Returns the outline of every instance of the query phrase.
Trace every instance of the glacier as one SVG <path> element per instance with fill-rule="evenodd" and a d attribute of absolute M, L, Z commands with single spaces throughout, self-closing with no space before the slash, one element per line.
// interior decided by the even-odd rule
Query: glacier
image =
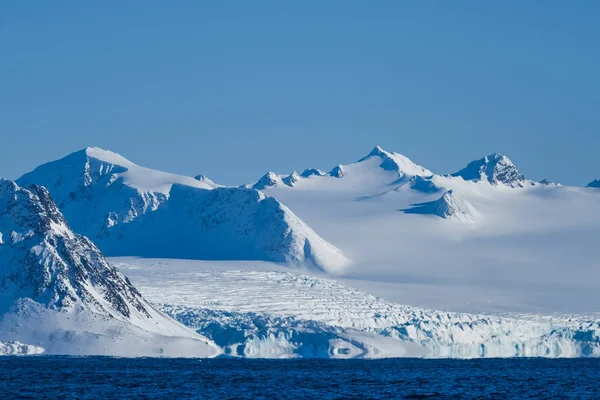
<path fill-rule="evenodd" d="M 121 269 L 126 272 L 145 296 L 174 318 L 212 340 L 224 349 L 225 354 L 235 357 L 269 358 L 312 357 L 345 358 L 418 357 L 440 358 L 513 357 L 572 357 L 600 355 L 600 316 L 542 316 L 533 314 L 489 315 L 441 311 L 396 304 L 371 295 L 325 276 L 305 275 L 268 264 L 211 262 L 156 259 L 121 258 L 111 260 Z"/>
<path fill-rule="evenodd" d="M 0 356 L 28 355 L 39 355 L 44 353 L 44 349 L 40 347 L 24 344 L 17 341 L 11 342 L 0 342 Z"/>
<path fill-rule="evenodd" d="M 36 247 L 45 231 L 12 214 L 0 214 L 0 260 L 4 273 L 4 313 L 0 325 L 0 340 L 42 346 L 47 354 L 108 354 L 100 342 L 111 341 L 109 354 L 190 356 L 198 343 L 205 343 L 205 355 L 269 358 L 310 357 L 351 358 L 406 357 L 567 357 L 598 356 L 600 283 L 597 242 L 600 231 L 600 191 L 528 180 L 506 156 L 494 154 L 472 162 L 455 174 L 438 174 L 397 153 L 377 147 L 357 161 L 322 170 L 314 168 L 283 174 L 270 172 L 255 182 L 227 188 L 199 174 L 196 178 L 170 174 L 138 166 L 118 154 L 92 147 L 39 167 L 7 186 L 27 194 L 26 199 L 56 199 L 57 216 L 62 210 L 66 221 L 50 224 L 50 247 Z M 39 296 L 32 282 L 47 282 L 46 276 L 54 277 Z M 59 254 L 59 259 L 48 264 L 46 254 Z M 138 303 L 152 315 L 150 319 L 135 307 Z M 36 263 L 53 268 L 31 269 Z M 31 183 L 48 188 L 27 189 Z M 111 284 L 95 276 L 110 277 Z M 0 201 L 0 212 L 9 207 Z M 125 316 L 121 302 L 131 314 Z"/>

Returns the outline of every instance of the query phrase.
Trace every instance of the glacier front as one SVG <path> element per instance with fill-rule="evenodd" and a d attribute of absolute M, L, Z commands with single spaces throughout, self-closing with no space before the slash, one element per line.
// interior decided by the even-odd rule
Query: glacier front
<path fill-rule="evenodd" d="M 600 355 L 600 316 L 543 316 L 532 314 L 490 315 L 441 311 L 396 304 L 376 297 L 325 276 L 300 274 L 270 263 L 238 262 L 234 263 L 157 259 L 118 258 L 110 261 L 128 274 L 143 294 L 166 313 L 222 347 L 225 354 L 236 357 L 266 358 L 315 357 L 339 358 L 430 357 L 474 358 L 479 357 L 575 357 Z"/>

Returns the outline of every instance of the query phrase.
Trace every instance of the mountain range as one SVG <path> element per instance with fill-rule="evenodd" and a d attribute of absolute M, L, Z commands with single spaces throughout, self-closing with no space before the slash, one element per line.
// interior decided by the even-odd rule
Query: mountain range
<path fill-rule="evenodd" d="M 201 175 L 188 177 L 142 167 L 113 152 L 96 148 L 87 148 L 42 165 L 15 181 L 0 181 L 0 342 L 25 344 L 9 347 L 68 354 L 218 355 L 221 347 L 236 348 L 229 340 L 218 346 L 213 341 L 224 340 L 209 325 L 187 318 L 167 304 L 156 305 L 155 297 L 150 301 L 104 256 L 217 261 L 229 265 L 234 262 L 266 262 L 274 268 L 291 268 L 352 280 L 354 284 L 399 303 L 472 312 L 512 312 L 518 307 L 534 312 L 594 312 L 597 286 L 581 282 L 581 276 L 592 282 L 599 277 L 595 239 L 600 232 L 599 194 L 597 180 L 582 188 L 528 180 L 506 156 L 493 154 L 471 162 L 455 173 L 439 175 L 401 155 L 378 147 L 354 163 L 334 166 L 328 173 L 315 168 L 289 174 L 268 173 L 255 182 L 236 187 L 222 186 Z M 331 340 L 354 345 L 362 339 L 322 327 L 315 331 L 324 355 Z M 298 339 L 297 328 L 283 332 L 278 325 L 272 331 Z M 495 301 L 477 300 L 481 293 L 498 293 Z M 422 285 L 428 286 L 429 298 L 423 299 Z M 475 343 L 468 354 L 479 354 Z M 472 318 L 457 314 L 456 321 Z M 528 290 L 515 291 L 515 284 Z M 276 320 L 289 327 L 289 320 Z M 569 346 L 569 354 L 580 354 Z M 455 299 L 450 307 L 447 298 Z"/>

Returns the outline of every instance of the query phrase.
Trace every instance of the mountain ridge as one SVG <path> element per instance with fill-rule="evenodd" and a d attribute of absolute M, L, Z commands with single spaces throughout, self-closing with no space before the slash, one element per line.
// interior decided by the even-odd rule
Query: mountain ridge
<path fill-rule="evenodd" d="M 286 207 L 274 200 L 269 200 L 253 188 L 243 190 L 231 187 L 222 187 L 203 177 L 194 178 L 165 173 L 136 165 L 118 154 L 96 148 L 86 148 L 62 158 L 42 165 L 17 180 L 21 185 L 36 184 L 45 186 L 56 199 L 59 207 L 75 230 L 88 236 L 108 255 L 128 255 L 185 258 L 191 254 L 198 257 L 210 255 L 230 241 L 235 242 L 245 250 L 240 252 L 254 260 L 264 256 L 267 261 L 286 262 L 309 265 L 324 270 L 337 270 L 348 261 L 339 250 L 319 236 Z M 230 195 L 219 197 L 219 201 L 229 201 L 219 209 L 212 207 L 199 208 L 190 202 L 181 200 L 184 192 L 202 204 L 204 198 L 211 198 L 213 189 Z M 175 212 L 171 202 L 177 202 L 199 214 L 191 215 L 185 210 Z M 222 223 L 217 227 L 209 228 L 202 223 L 207 219 L 218 220 Z M 216 236 L 210 236 L 210 229 L 222 230 L 227 228 L 231 229 L 229 238 L 225 231 Z M 138 241 L 136 237 L 144 237 L 154 243 L 154 248 Z M 191 232 L 204 238 L 204 243 L 185 236 Z M 267 223 L 278 229 L 269 231 L 259 228 Z M 189 244 L 190 249 L 174 245 L 178 242 Z M 247 233 L 236 228 L 239 224 L 247 227 Z M 169 221 L 164 215 L 169 215 L 180 220 Z M 187 231 L 179 229 L 175 222 L 187 227 Z M 254 214 L 245 216 L 240 213 L 242 209 Z M 163 243 L 174 243 L 170 250 Z M 196 221 L 198 225 L 193 227 L 188 221 Z M 227 252 L 222 252 L 220 257 L 228 257 Z M 215 242 L 214 237 L 219 237 L 222 242 Z M 230 257 L 239 254 L 231 250 Z M 172 249 L 178 249 L 182 253 L 174 253 Z M 253 238 L 248 232 L 253 232 L 257 235 Z M 165 253 L 155 253 L 161 248 Z M 177 198 L 171 199 L 174 192 Z"/>

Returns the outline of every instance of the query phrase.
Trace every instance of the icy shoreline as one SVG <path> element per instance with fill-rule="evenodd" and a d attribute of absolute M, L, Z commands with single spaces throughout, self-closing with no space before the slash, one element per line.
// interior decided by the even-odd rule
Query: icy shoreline
<path fill-rule="evenodd" d="M 203 270 L 181 267 L 181 260 L 135 260 L 121 260 L 117 265 L 126 272 L 144 295 L 164 312 L 222 347 L 225 355 L 252 358 L 367 358 L 402 357 L 445 358 L 512 357 L 576 357 L 600 355 L 600 319 L 596 316 L 545 316 L 530 314 L 514 314 L 496 315 L 437 311 L 431 309 L 401 305 L 381 299 L 328 278 L 291 272 L 241 269 Z"/>
<path fill-rule="evenodd" d="M 39 355 L 44 353 L 44 349 L 41 347 L 30 345 L 24 344 L 17 341 L 12 341 L 10 342 L 0 342 L 0 356 L 29 355 Z"/>

